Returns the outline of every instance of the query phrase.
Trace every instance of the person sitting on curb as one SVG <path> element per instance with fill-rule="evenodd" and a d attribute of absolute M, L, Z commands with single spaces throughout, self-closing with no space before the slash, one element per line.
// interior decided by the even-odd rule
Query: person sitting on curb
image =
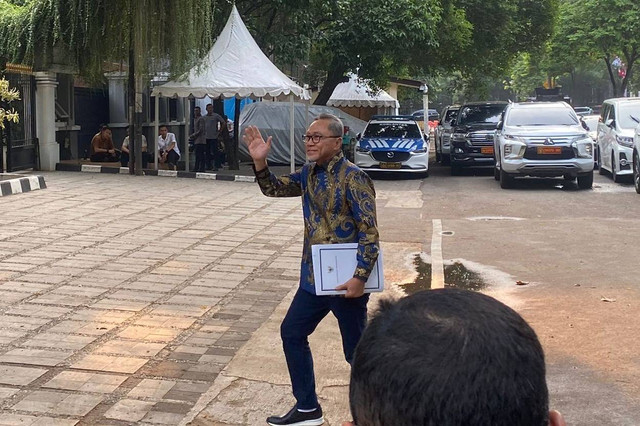
<path fill-rule="evenodd" d="M 349 399 L 354 422 L 344 422 L 343 426 L 437 425 L 442 426 L 567 426 L 562 415 L 556 411 L 549 411 L 548 390 L 545 377 L 545 363 L 543 349 L 534 331 L 518 313 L 495 299 L 476 292 L 447 288 L 420 292 L 396 301 L 382 300 L 376 315 L 371 319 L 356 349 L 352 366 Z"/>
<path fill-rule="evenodd" d="M 121 156 L 120 160 L 121 164 L 121 167 L 128 167 L 128 163 L 130 159 L 130 153 L 129 144 L 130 146 L 129 137 L 129 128 L 126 129 L 126 135 L 127 135 L 123 141 L 121 148 Z M 148 152 L 148 145 L 147 140 L 144 134 L 142 134 L 142 167 L 147 169 L 148 163 L 153 160 L 151 156 Z"/>
<path fill-rule="evenodd" d="M 178 147 L 176 138 L 174 133 L 168 132 L 168 126 L 163 124 L 159 128 L 160 135 L 158 137 L 158 154 L 161 163 L 167 163 L 170 170 L 177 170 L 177 164 L 180 158 L 180 152 Z"/>
<path fill-rule="evenodd" d="M 119 159 L 119 152 L 115 149 L 112 138 L 112 132 L 107 124 L 100 125 L 100 130 L 97 134 L 93 136 L 91 143 L 91 148 L 90 161 L 95 162 L 117 162 Z"/>

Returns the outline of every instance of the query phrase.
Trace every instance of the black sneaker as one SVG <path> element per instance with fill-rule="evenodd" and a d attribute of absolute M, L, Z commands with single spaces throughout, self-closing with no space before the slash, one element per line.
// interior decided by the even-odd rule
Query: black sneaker
<path fill-rule="evenodd" d="M 324 419 L 321 407 L 319 407 L 313 411 L 309 412 L 301 412 L 294 406 L 288 413 L 281 417 L 273 416 L 267 418 L 267 424 L 274 426 L 286 425 L 307 426 L 316 426 L 324 424 Z"/>

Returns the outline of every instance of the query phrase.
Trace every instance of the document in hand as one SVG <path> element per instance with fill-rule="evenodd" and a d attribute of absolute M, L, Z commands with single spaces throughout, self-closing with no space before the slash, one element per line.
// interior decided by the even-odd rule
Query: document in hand
<path fill-rule="evenodd" d="M 336 295 L 343 294 L 347 291 L 335 291 L 336 287 L 343 284 L 348 280 L 353 277 L 357 263 L 357 243 L 344 243 L 340 244 L 320 244 L 312 245 L 312 256 L 316 295 Z M 365 285 L 365 292 L 367 293 L 383 291 L 384 285 L 384 279 L 382 267 L 382 251 L 380 251 L 377 261 Z"/>

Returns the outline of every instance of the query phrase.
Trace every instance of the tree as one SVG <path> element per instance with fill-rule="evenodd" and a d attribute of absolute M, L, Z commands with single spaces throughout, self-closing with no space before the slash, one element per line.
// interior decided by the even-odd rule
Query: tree
<path fill-rule="evenodd" d="M 7 56 L 11 61 L 34 65 L 34 69 L 46 69 L 52 62 L 62 60 L 76 68 L 78 73 L 89 80 L 102 81 L 105 63 L 126 63 L 129 74 L 130 128 L 136 161 L 136 173 L 141 173 L 141 131 L 138 108 L 144 81 L 148 81 L 148 75 L 158 71 L 168 71 L 173 75 L 180 75 L 208 50 L 212 41 L 212 28 L 209 24 L 213 19 L 215 1 L 193 0 L 0 0 L 0 56 Z"/>
<path fill-rule="evenodd" d="M 634 66 L 640 57 L 640 33 L 637 26 L 640 21 L 640 3 L 634 0 L 565 0 L 566 4 L 563 10 L 566 26 L 562 29 L 566 42 L 581 54 L 599 58 L 605 64 L 613 91 L 614 96 L 619 96 L 625 93 L 635 71 Z"/>

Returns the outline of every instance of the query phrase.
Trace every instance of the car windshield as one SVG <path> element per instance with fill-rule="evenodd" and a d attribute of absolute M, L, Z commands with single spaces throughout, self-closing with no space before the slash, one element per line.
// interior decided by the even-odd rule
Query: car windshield
<path fill-rule="evenodd" d="M 447 111 L 444 122 L 448 122 L 456 118 L 457 115 L 459 110 L 457 109 L 451 109 Z"/>
<path fill-rule="evenodd" d="M 364 137 L 373 138 L 420 138 L 421 136 L 417 124 L 413 123 L 408 123 L 370 123 L 367 127 L 364 133 Z"/>
<path fill-rule="evenodd" d="M 634 103 L 623 104 L 619 106 L 618 113 L 618 126 L 623 129 L 634 129 L 638 126 L 640 118 L 640 102 Z"/>
<path fill-rule="evenodd" d="M 539 108 L 515 108 L 510 111 L 506 120 L 505 124 L 509 126 L 538 126 L 561 125 L 579 125 L 576 115 L 567 108 L 561 107 L 555 107 L 551 108 L 545 107 Z"/>
<path fill-rule="evenodd" d="M 458 124 L 487 123 L 498 123 L 506 105 L 471 105 L 463 107 L 459 115 L 459 119 Z"/>

